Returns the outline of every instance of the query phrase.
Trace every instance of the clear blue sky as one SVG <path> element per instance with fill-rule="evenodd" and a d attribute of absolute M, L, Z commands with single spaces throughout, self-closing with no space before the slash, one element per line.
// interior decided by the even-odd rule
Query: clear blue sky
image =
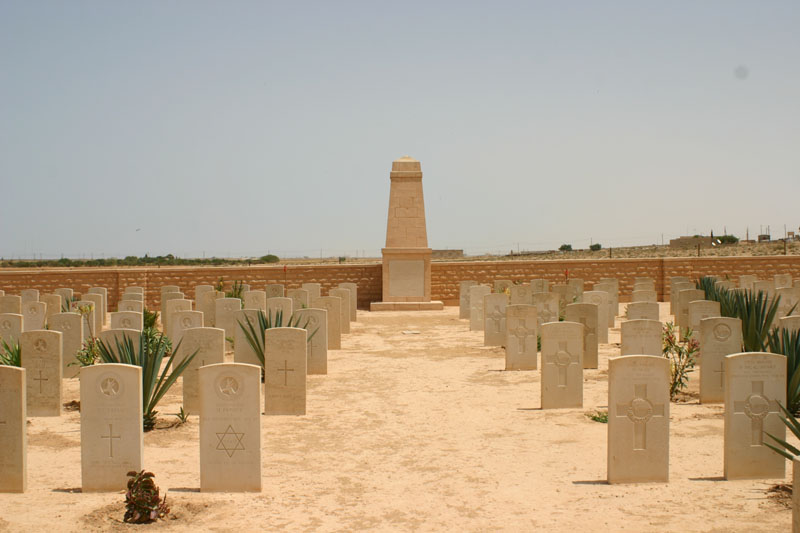
<path fill-rule="evenodd" d="M 552 249 L 564 242 L 585 248 L 591 240 L 607 245 L 648 244 L 686 233 L 731 232 L 741 236 L 769 224 L 775 237 L 800 225 L 800 3 L 796 1 L 375 2 L 1 1 L 0 13 L 0 257 L 118 256 L 143 254 L 280 256 L 377 254 L 384 243 L 391 160 L 406 154 L 422 161 L 429 241 L 433 248 L 465 248 L 468 253 L 514 249 Z"/>

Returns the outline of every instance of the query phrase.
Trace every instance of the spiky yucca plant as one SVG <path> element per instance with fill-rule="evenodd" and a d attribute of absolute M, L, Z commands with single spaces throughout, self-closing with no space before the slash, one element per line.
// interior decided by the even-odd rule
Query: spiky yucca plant
<path fill-rule="evenodd" d="M 157 412 L 155 408 L 166 393 L 185 370 L 198 351 L 188 355 L 185 359 L 175 366 L 172 373 L 168 374 L 169 369 L 173 367 L 173 360 L 180 344 L 170 354 L 166 337 L 159 333 L 155 342 L 151 342 L 150 335 L 141 334 L 137 345 L 128 335 L 123 335 L 122 339 L 116 338 L 114 346 L 110 346 L 99 339 L 97 343 L 100 359 L 104 363 L 119 363 L 140 366 L 142 370 L 143 429 L 150 432 L 155 426 Z M 168 355 L 168 361 L 161 371 L 163 361 Z"/>
<path fill-rule="evenodd" d="M 721 316 L 741 319 L 742 324 L 744 351 L 755 352 L 765 351 L 767 344 L 767 336 L 777 313 L 780 301 L 780 295 L 772 300 L 765 291 L 739 290 L 734 291 L 715 286 L 715 278 L 709 277 L 703 277 L 695 284 L 698 288 L 704 290 L 706 299 L 719 302 Z"/>
<path fill-rule="evenodd" d="M 764 434 L 772 440 L 774 444 L 764 441 L 763 444 L 784 457 L 792 461 L 796 456 L 800 456 L 800 451 L 794 446 L 790 444 L 785 440 L 777 437 L 765 431 Z M 785 416 L 778 415 L 786 427 L 800 440 L 800 424 L 794 414 L 783 405 L 779 403 L 778 404 Z"/>
<path fill-rule="evenodd" d="M 21 367 L 21 351 L 19 343 L 12 340 L 10 344 L 5 341 L 7 340 L 2 340 L 0 343 L 0 365 Z"/>
<path fill-rule="evenodd" d="M 773 328 L 768 335 L 768 341 L 769 351 L 773 353 L 785 355 L 787 358 L 787 373 L 786 394 L 787 408 L 791 413 L 796 413 L 800 412 L 800 331 L 780 328 Z"/>
<path fill-rule="evenodd" d="M 301 317 L 293 314 L 286 319 L 286 323 L 284 326 L 284 318 L 282 309 L 276 309 L 274 315 L 271 311 L 268 314 L 260 309 L 257 315 L 257 323 L 253 323 L 249 316 L 245 315 L 245 324 L 240 321 L 237 323 L 245 335 L 247 342 L 256 354 L 260 361 L 263 368 L 265 359 L 264 332 L 268 329 L 279 327 L 292 327 L 308 329 L 309 319 L 306 319 L 305 323 L 301 325 Z M 313 331 L 308 333 L 307 341 L 309 343 L 318 330 L 318 328 Z"/>

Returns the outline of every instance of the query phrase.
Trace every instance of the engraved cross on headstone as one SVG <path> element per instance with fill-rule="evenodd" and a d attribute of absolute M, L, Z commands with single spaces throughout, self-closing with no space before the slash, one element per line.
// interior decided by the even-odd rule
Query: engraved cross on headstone
<path fill-rule="evenodd" d="M 526 320 L 522 318 L 518 318 L 517 327 L 511 331 L 512 335 L 516 338 L 517 342 L 518 352 L 520 354 L 524 353 L 525 349 L 525 345 L 527 337 L 530 333 L 530 330 L 526 326 Z"/>
<path fill-rule="evenodd" d="M 719 364 L 720 369 L 718 370 L 714 370 L 714 373 L 718 373 L 720 378 L 720 387 L 724 387 L 724 361 L 721 360 Z"/>
<path fill-rule="evenodd" d="M 770 414 L 778 414 L 780 411 L 776 401 L 768 399 L 764 394 L 764 381 L 751 381 L 751 394 L 747 397 L 745 401 L 734 401 L 734 414 L 743 414 L 751 419 L 751 446 L 761 446 L 763 442 L 763 420 Z"/>
<path fill-rule="evenodd" d="M 664 417 L 664 404 L 653 404 L 647 398 L 647 384 L 634 385 L 634 397 L 629 404 L 618 404 L 616 407 L 616 417 L 627 417 L 634 425 L 634 450 L 647 450 L 646 433 L 647 423 L 654 417 Z"/>
<path fill-rule="evenodd" d="M 496 332 L 500 332 L 501 328 L 500 324 L 502 319 L 506 316 L 504 313 L 500 311 L 500 306 L 495 304 L 494 309 L 488 318 L 490 321 L 494 322 L 494 327 Z"/>
<path fill-rule="evenodd" d="M 290 371 L 294 371 L 294 369 L 289 369 L 288 366 L 288 360 L 284 360 L 284 367 L 283 369 L 279 368 L 276 370 L 279 372 L 284 372 L 284 386 L 288 386 L 288 372 Z"/>
<path fill-rule="evenodd" d="M 112 429 L 113 425 L 109 423 L 109 434 L 106 436 L 101 436 L 102 439 L 109 439 L 109 457 L 113 458 L 113 440 L 115 439 L 119 440 L 122 438 L 119 436 L 114 436 L 113 433 Z"/>
<path fill-rule="evenodd" d="M 43 378 L 42 375 L 42 371 L 40 368 L 38 378 L 33 378 L 34 380 L 39 382 L 39 393 L 43 393 L 43 386 L 42 381 L 49 381 L 49 379 L 47 378 Z"/>
<path fill-rule="evenodd" d="M 559 341 L 558 345 L 558 349 L 555 354 L 550 354 L 548 358 L 548 362 L 554 364 L 558 367 L 558 387 L 567 387 L 567 369 L 572 364 L 577 364 L 577 359 L 567 350 L 567 341 Z"/>

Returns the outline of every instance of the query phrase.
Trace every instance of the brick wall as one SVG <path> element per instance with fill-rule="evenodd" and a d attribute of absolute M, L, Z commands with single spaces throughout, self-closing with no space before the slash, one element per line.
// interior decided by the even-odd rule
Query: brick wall
<path fill-rule="evenodd" d="M 268 283 L 284 283 L 287 289 L 298 288 L 305 282 L 322 283 L 323 293 L 342 282 L 353 282 L 359 286 L 359 307 L 366 309 L 371 301 L 381 301 L 382 283 L 381 264 L 287 266 L 285 274 L 283 266 L 124 268 L 20 269 L 0 269 L 0 288 L 13 295 L 25 288 L 36 288 L 47 294 L 57 287 L 70 287 L 80 293 L 92 286 L 103 286 L 109 288 L 109 310 L 115 310 L 119 296 L 126 286 L 140 285 L 145 288 L 147 305 L 157 309 L 160 305 L 160 286 L 177 284 L 189 298 L 194 298 L 194 286 L 201 284 L 215 284 L 221 276 L 225 281 L 242 280 L 261 290 Z M 443 262 L 432 262 L 432 298 L 453 306 L 458 303 L 458 288 L 460 280 L 475 280 L 482 283 L 490 283 L 497 279 L 520 281 L 541 278 L 562 283 L 567 269 L 571 278 L 584 278 L 588 288 L 602 277 L 616 277 L 620 282 L 621 301 L 628 301 L 635 277 L 652 277 L 656 282 L 656 289 L 661 300 L 669 293 L 669 277 L 682 275 L 694 279 L 702 275 L 728 276 L 735 281 L 742 274 L 756 275 L 760 279 L 771 279 L 775 273 L 789 273 L 795 278 L 800 278 L 800 256 L 781 256 L 576 260 L 555 261 L 547 260 Z"/>
<path fill-rule="evenodd" d="M 160 309 L 160 287 L 166 285 L 178 285 L 187 298 L 194 299 L 194 286 L 202 284 L 215 285 L 221 276 L 228 287 L 235 279 L 251 284 L 253 289 L 263 289 L 268 283 L 283 283 L 286 289 L 299 288 L 302 283 L 315 282 L 322 284 L 322 294 L 344 282 L 353 282 L 359 286 L 358 297 L 360 307 L 368 307 L 369 302 L 381 300 L 381 264 L 359 265 L 330 265 L 288 266 L 285 272 L 283 266 L 217 267 L 105 268 L 33 269 L 0 269 L 0 287 L 8 294 L 19 294 L 20 289 L 35 288 L 47 294 L 60 287 L 68 287 L 78 292 L 84 292 L 94 285 L 108 288 L 109 310 L 116 310 L 118 301 L 126 286 L 140 286 L 144 288 L 146 305 L 154 309 Z"/>

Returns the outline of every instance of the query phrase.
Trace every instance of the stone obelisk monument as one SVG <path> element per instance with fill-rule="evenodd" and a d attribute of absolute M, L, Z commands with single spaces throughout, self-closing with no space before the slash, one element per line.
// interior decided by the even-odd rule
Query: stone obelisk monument
<path fill-rule="evenodd" d="M 371 311 L 392 310 L 435 310 L 444 308 L 442 301 L 431 301 L 431 250 L 428 246 L 420 162 L 407 156 L 393 161 L 390 176 L 391 182 L 386 239 L 386 246 L 382 250 L 382 302 L 372 302 Z"/>

